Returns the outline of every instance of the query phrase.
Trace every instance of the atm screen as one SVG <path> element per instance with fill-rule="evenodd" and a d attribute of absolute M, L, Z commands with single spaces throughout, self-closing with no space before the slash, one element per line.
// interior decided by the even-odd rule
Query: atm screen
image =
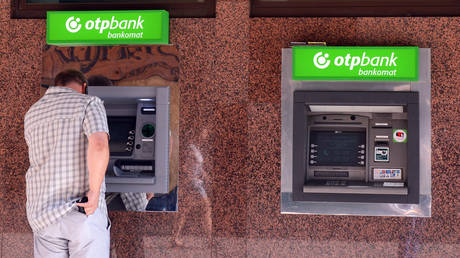
<path fill-rule="evenodd" d="M 309 150 L 310 160 L 310 164 L 318 166 L 364 166 L 364 161 L 359 157 L 366 154 L 359 153 L 365 150 L 366 138 L 366 131 L 358 132 L 326 131 L 310 131 L 310 146 Z"/>
<path fill-rule="evenodd" d="M 136 117 L 108 117 L 108 122 L 110 137 L 109 144 L 110 150 L 110 154 L 116 156 L 130 156 L 132 153 L 134 141 L 136 126 Z"/>

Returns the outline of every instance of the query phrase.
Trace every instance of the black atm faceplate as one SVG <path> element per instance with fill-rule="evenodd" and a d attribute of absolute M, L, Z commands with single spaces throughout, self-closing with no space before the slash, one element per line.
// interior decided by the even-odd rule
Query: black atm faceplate
<path fill-rule="evenodd" d="M 326 91 L 294 91 L 293 119 L 293 158 L 292 195 L 294 201 L 309 201 L 362 202 L 393 203 L 419 203 L 419 166 L 419 97 L 417 92 L 360 92 L 356 91 L 352 92 Z M 404 195 L 398 194 L 376 194 L 332 193 L 312 193 L 304 192 L 305 180 L 308 165 L 306 157 L 309 153 L 310 146 L 307 146 L 309 134 L 306 133 L 309 122 L 307 116 L 307 105 L 334 105 L 345 106 L 349 105 L 364 106 L 404 106 L 407 111 L 408 123 L 408 129 L 407 151 L 411 157 L 407 162 L 407 183 L 408 193 Z M 324 161 L 334 161 L 334 159 L 325 159 Z"/>

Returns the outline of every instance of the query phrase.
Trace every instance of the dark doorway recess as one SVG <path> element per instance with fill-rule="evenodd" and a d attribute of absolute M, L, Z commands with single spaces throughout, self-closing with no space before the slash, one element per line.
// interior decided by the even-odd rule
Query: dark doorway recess
<path fill-rule="evenodd" d="M 319 17 L 323 16 L 328 17 L 351 17 L 368 16 L 372 17 L 385 16 L 460 16 L 460 0 L 344 0 L 255 0 L 251 0 L 251 8 L 250 17 Z"/>
<path fill-rule="evenodd" d="M 172 18 L 205 17 L 215 17 L 216 4 L 216 0 L 135 0 L 133 1 L 123 0 L 40 0 L 11 0 L 11 18 L 46 18 L 46 11 L 68 11 L 107 10 L 167 10 Z"/>

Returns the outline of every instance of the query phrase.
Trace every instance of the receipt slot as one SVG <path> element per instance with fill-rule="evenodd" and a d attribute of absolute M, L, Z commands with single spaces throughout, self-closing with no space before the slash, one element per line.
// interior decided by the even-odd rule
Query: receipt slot
<path fill-rule="evenodd" d="M 281 102 L 281 212 L 291 214 L 352 215 L 367 216 L 405 216 L 426 217 L 431 216 L 431 104 L 430 49 L 420 49 L 416 47 L 351 47 L 296 46 L 282 50 Z"/>
<path fill-rule="evenodd" d="M 89 86 L 88 94 L 100 97 L 104 102 L 106 110 L 110 136 L 109 144 L 110 150 L 110 158 L 105 178 L 107 192 L 168 193 L 169 181 L 169 94 L 169 87 L 109 86 Z"/>

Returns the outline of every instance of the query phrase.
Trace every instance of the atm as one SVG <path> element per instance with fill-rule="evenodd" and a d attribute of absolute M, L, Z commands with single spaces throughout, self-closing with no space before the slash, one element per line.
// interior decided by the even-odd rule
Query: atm
<path fill-rule="evenodd" d="M 390 92 L 294 91 L 293 148 L 293 200 L 360 202 L 410 203 L 419 203 L 419 100 L 417 92 Z"/>
<path fill-rule="evenodd" d="M 365 216 L 405 216 L 426 217 L 431 216 L 431 104 L 430 50 L 414 47 L 348 47 L 310 46 L 305 44 L 282 49 L 281 100 L 281 212 L 289 214 L 354 215 Z"/>
<path fill-rule="evenodd" d="M 107 115 L 110 137 L 109 141 L 110 153 L 110 158 L 105 178 L 107 192 L 168 193 L 169 183 L 169 104 L 169 87 L 110 86 L 88 86 L 88 94 L 97 96 L 103 100 Z"/>

